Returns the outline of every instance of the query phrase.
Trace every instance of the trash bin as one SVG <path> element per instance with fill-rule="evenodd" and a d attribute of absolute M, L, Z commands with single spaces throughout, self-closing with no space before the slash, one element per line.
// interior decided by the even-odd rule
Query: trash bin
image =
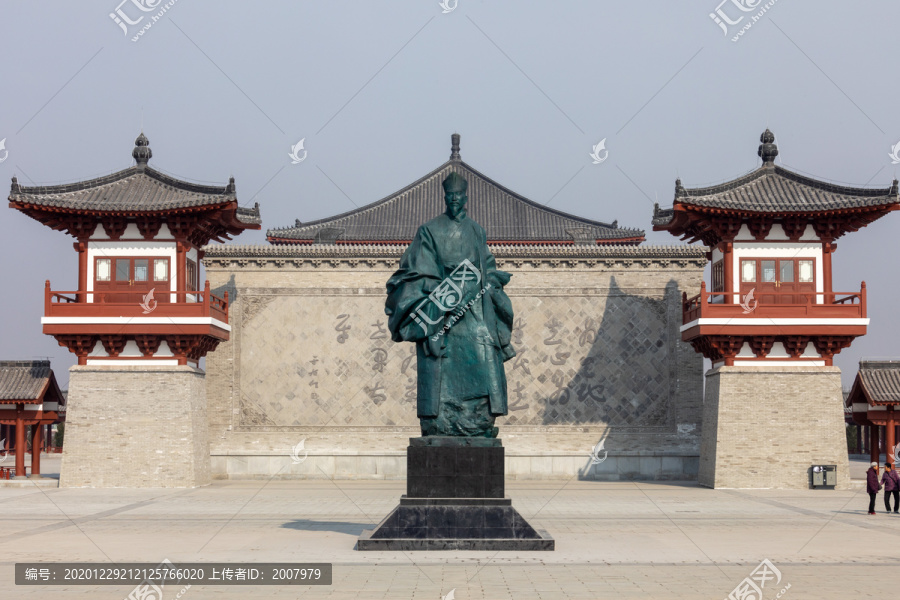
<path fill-rule="evenodd" d="M 818 488 L 835 487 L 837 482 L 836 471 L 836 465 L 812 465 L 810 470 L 811 476 L 811 487 L 814 489 Z"/>

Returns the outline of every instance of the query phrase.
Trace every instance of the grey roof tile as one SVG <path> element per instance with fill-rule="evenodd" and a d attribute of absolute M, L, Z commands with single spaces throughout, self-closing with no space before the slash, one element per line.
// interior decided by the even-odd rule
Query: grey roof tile
<path fill-rule="evenodd" d="M 900 361 L 861 361 L 857 379 L 870 399 L 877 404 L 900 404 Z"/>
<path fill-rule="evenodd" d="M 546 207 L 505 188 L 461 161 L 452 159 L 435 170 L 401 190 L 381 200 L 336 216 L 288 227 L 268 230 L 267 237 L 271 243 L 291 243 L 295 241 L 312 241 L 316 243 L 410 241 L 421 224 L 445 211 L 441 182 L 453 170 L 468 180 L 468 215 L 486 229 L 489 240 L 521 242 L 534 241 L 567 242 L 594 244 L 596 240 L 612 243 L 641 243 L 645 232 L 639 229 L 619 228 L 617 222 L 606 223 L 589 220 Z"/>
<path fill-rule="evenodd" d="M 40 399 L 42 391 L 47 388 L 46 401 L 59 401 L 62 397 L 58 387 L 49 361 L 0 361 L 0 402 L 16 400 L 21 401 L 35 401 Z"/>
<path fill-rule="evenodd" d="M 253 208 L 238 207 L 236 211 L 236 216 L 239 221 L 243 223 L 261 225 L 262 222 L 259 207 L 259 202 L 255 203 Z"/>
<path fill-rule="evenodd" d="M 209 186 L 182 181 L 146 166 L 134 166 L 109 175 L 76 183 L 51 186 L 20 186 L 14 176 L 8 200 L 28 203 L 39 206 L 69 209 L 136 212 L 210 206 L 229 203 L 236 200 L 233 178 L 227 186 Z"/>
<path fill-rule="evenodd" d="M 729 209 L 757 213 L 802 213 L 888 205 L 898 202 L 897 181 L 889 188 L 861 188 L 837 185 L 801 175 L 780 166 L 767 164 L 741 177 L 719 185 L 701 188 L 686 188 L 676 185 L 675 203 L 686 204 L 702 207 Z M 657 210 L 654 216 L 654 224 L 666 224 L 672 214 Z"/>

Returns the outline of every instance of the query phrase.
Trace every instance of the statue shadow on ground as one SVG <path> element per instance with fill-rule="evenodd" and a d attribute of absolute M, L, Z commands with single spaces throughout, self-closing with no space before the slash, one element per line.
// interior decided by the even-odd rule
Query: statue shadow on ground
<path fill-rule="evenodd" d="M 366 523 L 335 521 L 329 521 L 305 519 L 299 519 L 282 524 L 281 527 L 291 529 L 303 531 L 332 531 L 358 537 L 364 530 L 373 528 L 374 524 L 370 523 Z"/>
<path fill-rule="evenodd" d="M 617 283 L 615 276 L 610 276 L 609 291 L 603 313 L 598 323 L 591 316 L 569 333 L 569 346 L 573 347 L 589 345 L 588 351 L 580 363 L 557 366 L 546 372 L 558 387 L 553 394 L 532 398 L 543 407 L 543 413 L 532 422 L 548 426 L 607 426 L 606 430 L 598 438 L 592 451 L 585 447 L 585 465 L 579 469 L 579 479 L 586 479 L 596 461 L 603 462 L 607 453 L 616 451 L 615 445 L 609 446 L 606 439 L 618 428 L 658 427 L 667 425 L 670 400 L 675 393 L 676 371 L 677 332 L 671 320 L 677 317 L 680 326 L 681 306 L 681 292 L 675 279 L 667 282 L 662 299 L 627 293 Z M 562 358 L 558 353 L 568 351 L 560 345 L 554 351 L 547 345 L 548 361 Z M 510 389 L 521 379 L 517 370 L 507 371 Z M 568 373 L 574 368 L 576 373 L 569 378 Z M 532 379 L 539 374 L 532 368 Z"/>

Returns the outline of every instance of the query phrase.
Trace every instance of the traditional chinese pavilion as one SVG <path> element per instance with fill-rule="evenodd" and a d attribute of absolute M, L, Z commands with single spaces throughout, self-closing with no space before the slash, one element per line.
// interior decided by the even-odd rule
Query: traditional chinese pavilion
<path fill-rule="evenodd" d="M 782 446 L 790 439 L 792 449 L 803 448 L 811 464 L 821 464 L 823 460 L 846 465 L 839 369 L 832 368 L 834 355 L 850 345 L 854 338 L 867 333 L 866 286 L 861 282 L 859 291 L 841 292 L 833 290 L 832 255 L 841 236 L 856 231 L 900 207 L 897 179 L 888 188 L 860 188 L 836 185 L 790 171 L 774 163 L 778 152 L 774 136 L 768 129 L 761 136 L 757 153 L 763 164 L 746 175 L 719 185 L 701 188 L 686 188 L 677 179 L 672 209 L 654 208 L 653 230 L 669 232 L 691 242 L 703 241 L 710 249 L 712 285 L 702 284 L 698 294 L 684 293 L 682 337 L 714 364 L 707 378 L 704 420 L 700 482 L 718 487 L 805 487 L 796 464 L 787 464 L 788 456 L 771 455 L 772 446 Z M 799 441 L 806 436 L 818 437 L 808 445 Z M 735 440 L 730 449 L 721 440 Z M 781 431 L 782 440 L 770 436 Z"/>
<path fill-rule="evenodd" d="M 859 363 L 859 370 L 845 404 L 851 411 L 853 422 L 858 426 L 867 428 L 870 436 L 869 444 L 871 461 L 882 463 L 879 448 L 883 447 L 888 462 L 896 463 L 898 436 L 898 427 L 900 427 L 900 360 L 864 360 Z"/>
<path fill-rule="evenodd" d="M 13 177 L 9 200 L 10 206 L 50 227 L 73 236 L 78 257 L 78 290 L 69 291 L 52 290 L 48 281 L 45 288 L 43 330 L 78 356 L 78 365 L 115 362 L 119 366 L 154 361 L 158 364 L 193 364 L 228 336 L 228 299 L 211 296 L 208 285 L 201 283 L 199 265 L 203 255 L 202 246 L 211 240 L 222 241 L 247 229 L 260 229 L 259 206 L 249 209 L 238 206 L 233 177 L 226 186 L 205 186 L 179 180 L 147 166 L 152 155 L 147 137 L 142 132 L 135 141 L 133 167 L 99 178 L 65 185 L 24 187 Z"/>
<path fill-rule="evenodd" d="M 40 478 L 40 457 L 43 439 L 50 434 L 50 426 L 65 420 L 66 400 L 60 390 L 49 361 L 0 361 L 0 437 L 8 442 L 12 433 L 14 437 L 15 459 L 15 478 L 25 479 L 26 475 L 25 457 L 26 451 L 26 427 L 31 426 L 31 445 L 32 449 L 31 470 L 31 477 Z M 10 444 L 6 443 L 5 451 L 10 450 Z"/>
<path fill-rule="evenodd" d="M 864 281 L 857 292 L 835 292 L 832 287 L 832 255 L 841 236 L 858 230 L 900 206 L 897 180 L 888 188 L 851 188 L 813 179 L 773 164 L 778 152 L 772 132 L 764 131 L 758 152 L 763 165 L 741 178 L 712 187 L 688 189 L 677 179 L 673 209 L 654 211 L 654 230 L 667 231 L 690 241 L 703 241 L 710 249 L 712 280 L 710 290 L 703 284 L 700 294 L 685 300 L 683 339 L 716 364 L 805 363 L 831 366 L 833 357 L 866 331 L 866 290 Z"/>
<path fill-rule="evenodd" d="M 70 369 L 68 427 L 61 468 L 60 486 L 195 486 L 209 482 L 205 374 L 198 368 L 200 359 L 229 337 L 228 297 L 214 297 L 199 271 L 205 243 L 223 241 L 247 229 L 260 229 L 259 205 L 251 209 L 239 207 L 233 178 L 224 186 L 201 185 L 177 179 L 148 166 L 152 154 L 147 137 L 140 133 L 131 152 L 136 165 L 104 177 L 64 185 L 27 187 L 13 177 L 9 205 L 51 228 L 72 235 L 78 256 L 78 285 L 76 290 L 53 290 L 48 280 L 44 292 L 43 331 L 78 356 L 78 365 Z"/>

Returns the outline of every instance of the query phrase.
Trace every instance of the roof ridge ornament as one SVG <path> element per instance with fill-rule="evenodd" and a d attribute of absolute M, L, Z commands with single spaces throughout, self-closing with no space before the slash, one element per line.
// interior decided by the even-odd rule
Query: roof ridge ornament
<path fill-rule="evenodd" d="M 149 160 L 152 156 L 152 152 L 149 146 L 149 141 L 142 131 L 135 141 L 135 147 L 133 150 L 132 155 L 136 162 L 138 167 L 146 167 Z"/>
<path fill-rule="evenodd" d="M 758 156 L 763 160 L 763 166 L 773 165 L 775 157 L 778 155 L 778 149 L 775 143 L 775 136 L 768 128 L 760 135 L 760 141 L 761 143 L 758 148 Z"/>
<path fill-rule="evenodd" d="M 460 153 L 460 134 L 454 132 L 451 136 L 451 151 L 450 160 L 461 160 Z"/>

